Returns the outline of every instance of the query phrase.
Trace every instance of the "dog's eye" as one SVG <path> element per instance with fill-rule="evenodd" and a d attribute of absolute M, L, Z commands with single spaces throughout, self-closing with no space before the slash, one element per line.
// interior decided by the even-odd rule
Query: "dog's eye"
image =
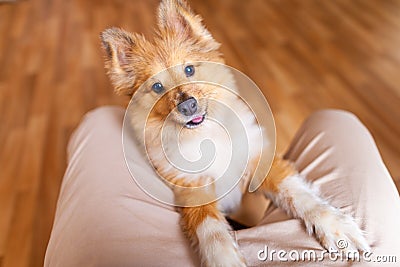
<path fill-rule="evenodd" d="M 190 66 L 186 66 L 184 70 L 187 77 L 193 76 L 195 72 L 194 66 L 192 65 L 188 65 Z"/>
<path fill-rule="evenodd" d="M 164 86 L 159 82 L 157 82 L 152 85 L 152 90 L 158 94 L 162 92 L 164 90 Z"/>

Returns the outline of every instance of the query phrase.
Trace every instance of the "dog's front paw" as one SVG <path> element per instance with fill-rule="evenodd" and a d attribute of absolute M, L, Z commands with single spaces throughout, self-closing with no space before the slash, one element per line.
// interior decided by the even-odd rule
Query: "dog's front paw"
<path fill-rule="evenodd" d="M 244 258 L 240 253 L 237 245 L 233 237 L 230 235 L 226 224 L 215 219 L 208 218 L 197 230 L 198 242 L 198 248 L 201 256 L 202 266 L 213 267 L 244 267 L 246 266 Z"/>
<path fill-rule="evenodd" d="M 243 257 L 237 249 L 235 245 L 234 244 L 227 246 L 223 246 L 222 244 L 218 244 L 213 248 L 215 249 L 211 254 L 206 256 L 204 261 L 203 264 L 204 266 L 213 267 L 246 267 L 246 265 Z"/>
<path fill-rule="evenodd" d="M 357 251 L 370 251 L 370 247 L 367 242 L 361 230 L 352 217 L 332 207 L 327 206 L 326 209 L 314 212 L 314 214 L 310 214 L 310 220 L 305 220 L 308 232 L 311 234 L 313 227 L 317 238 L 326 249 L 332 249 L 343 252 L 350 257 Z"/>

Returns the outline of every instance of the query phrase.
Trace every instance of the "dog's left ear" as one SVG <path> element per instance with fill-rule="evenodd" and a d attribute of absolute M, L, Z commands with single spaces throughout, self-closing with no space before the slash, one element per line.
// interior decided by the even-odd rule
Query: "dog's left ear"
<path fill-rule="evenodd" d="M 187 39 L 191 38 L 197 40 L 198 42 L 204 49 L 209 51 L 216 50 L 220 47 L 220 44 L 214 39 L 210 33 L 202 23 L 202 18 L 198 15 L 194 14 L 187 3 L 183 0 L 162 0 L 159 7 L 158 14 L 158 25 L 160 30 L 173 34 L 176 38 Z"/>
<path fill-rule="evenodd" d="M 108 74 L 117 94 L 124 95 L 132 95 L 137 82 L 137 74 L 139 66 L 144 65 L 143 59 L 146 51 L 147 42 L 143 36 L 125 31 L 119 28 L 113 28 L 105 29 L 100 35 L 103 48 L 105 52 L 105 65 L 108 70 Z"/>

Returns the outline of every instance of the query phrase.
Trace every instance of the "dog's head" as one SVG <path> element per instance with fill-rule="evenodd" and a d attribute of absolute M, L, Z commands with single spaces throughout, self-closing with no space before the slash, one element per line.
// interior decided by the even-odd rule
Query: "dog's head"
<path fill-rule="evenodd" d="M 200 70 L 201 62 L 209 61 L 223 63 L 223 59 L 218 49 L 220 45 L 214 39 L 202 23 L 200 16 L 194 14 L 184 0 L 163 0 L 160 4 L 158 11 L 158 23 L 154 39 L 150 41 L 146 40 L 142 35 L 127 32 L 118 28 L 110 28 L 101 33 L 101 37 L 106 56 L 106 68 L 117 93 L 132 96 L 140 87 L 140 105 L 152 108 L 151 116 L 164 120 L 169 114 L 173 116 L 174 121 L 188 128 L 194 128 L 203 122 L 207 111 L 207 99 L 217 93 L 215 86 L 198 83 L 190 83 L 190 81 L 201 79 L 200 75 L 208 75 Z"/>

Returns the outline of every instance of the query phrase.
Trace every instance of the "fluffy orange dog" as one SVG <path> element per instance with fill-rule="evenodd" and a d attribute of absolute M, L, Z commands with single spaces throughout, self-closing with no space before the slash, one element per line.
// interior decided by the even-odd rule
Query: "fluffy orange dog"
<path fill-rule="evenodd" d="M 134 108 L 131 112 L 133 129 L 140 139 L 143 132 L 137 122 L 146 120 L 146 148 L 150 159 L 157 170 L 171 184 L 198 188 L 213 181 L 219 171 L 218 166 L 200 174 L 186 173 L 173 168 L 162 152 L 160 134 L 168 117 L 168 122 L 180 130 L 181 137 L 179 149 L 190 158 L 199 141 L 210 135 L 214 137 L 217 149 L 223 151 L 224 147 L 218 147 L 219 133 L 208 116 L 219 112 L 218 107 L 211 104 L 210 99 L 223 100 L 230 103 L 241 117 L 248 132 L 255 135 L 250 139 L 250 163 L 241 182 L 223 198 L 200 206 L 192 206 L 200 199 L 215 199 L 216 194 L 227 189 L 216 186 L 210 190 L 199 190 L 192 194 L 181 190 L 174 190 L 176 202 L 180 207 L 182 229 L 193 246 L 198 252 L 203 266 L 246 266 L 245 262 L 229 232 L 230 227 L 225 218 L 238 208 L 260 156 L 258 126 L 248 107 L 237 97 L 227 94 L 218 87 L 208 84 L 193 84 L 184 82 L 206 75 L 215 75 L 219 83 L 232 88 L 236 86 L 232 75 L 229 71 L 217 73 L 201 72 L 201 61 L 224 63 L 218 44 L 203 25 L 199 16 L 194 14 L 184 0 L 162 0 L 158 12 L 158 26 L 153 40 L 149 41 L 139 34 L 132 34 L 117 28 L 111 28 L 104 31 L 101 36 L 106 55 L 106 68 L 117 93 L 132 96 L 141 86 L 139 101 L 133 102 Z M 310 234 L 314 233 L 325 248 L 337 248 L 336 243 L 339 239 L 346 239 L 349 245 L 345 250 L 370 250 L 364 236 L 352 218 L 333 207 L 317 195 L 299 174 L 290 162 L 280 158 L 275 158 L 268 176 L 255 194 L 262 194 L 291 215 L 304 221 L 306 229 Z M 156 74 L 172 66 L 182 66 L 168 71 L 168 75 L 156 78 Z M 229 119 L 222 116 L 222 120 L 229 124 Z M 151 109 L 149 116 L 144 110 Z M 172 88 L 177 82 L 182 85 Z"/>

